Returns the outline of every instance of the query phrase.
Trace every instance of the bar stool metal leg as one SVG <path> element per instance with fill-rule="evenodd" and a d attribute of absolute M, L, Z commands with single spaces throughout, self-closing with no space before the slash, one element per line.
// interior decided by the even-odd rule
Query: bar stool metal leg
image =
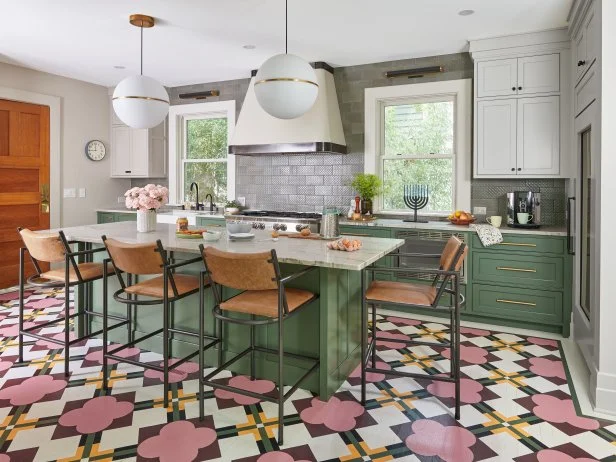
<path fill-rule="evenodd" d="M 23 339 L 24 337 L 22 333 L 24 326 L 24 285 L 25 281 L 24 268 L 24 254 L 25 250 L 22 248 L 20 250 L 20 257 L 19 282 L 19 326 L 18 349 L 18 353 L 19 355 L 18 360 L 20 363 L 23 362 Z"/>
<path fill-rule="evenodd" d="M 283 380 L 284 350 L 283 352 L 284 345 L 283 334 L 284 336 L 283 325 L 284 323 L 281 317 L 279 317 L 278 326 L 279 346 L 278 357 L 279 355 L 278 376 L 279 374 L 278 383 L 278 407 L 279 405 L 278 414 L 279 429 L 278 434 L 278 442 L 280 446 L 283 445 L 284 417 L 284 385 Z M 281 304 L 283 303 L 282 299 L 282 295 L 280 295 L 279 302 Z"/>
<path fill-rule="evenodd" d="M 454 275 L 455 293 L 455 335 L 452 331 L 451 336 L 455 336 L 455 354 L 451 356 L 455 356 L 455 418 L 457 421 L 460 417 L 460 295 L 459 277 Z"/>
<path fill-rule="evenodd" d="M 199 297 L 199 337 L 198 341 L 199 353 L 199 419 L 204 420 L 204 388 L 203 377 L 205 364 L 204 363 L 204 292 L 203 275 L 200 276 Z"/>
<path fill-rule="evenodd" d="M 362 269 L 360 273 L 361 281 L 360 285 L 361 289 L 361 339 L 360 343 L 361 347 L 361 404 L 365 406 L 366 398 L 366 365 L 367 357 L 366 359 L 367 339 L 367 311 L 365 295 L 365 271 Z"/>
<path fill-rule="evenodd" d="M 216 332 L 219 339 L 218 350 L 218 367 L 222 367 L 221 366 L 223 362 L 223 331 L 224 329 L 223 324 L 221 320 L 217 320 L 217 328 Z"/>
<path fill-rule="evenodd" d="M 163 271 L 163 276 L 163 348 L 163 369 L 164 391 L 164 395 L 163 404 L 166 409 L 168 406 L 169 380 L 168 382 L 169 374 L 169 312 L 168 289 L 168 278 L 167 271 Z"/>
<path fill-rule="evenodd" d="M 64 321 L 65 321 L 64 342 L 64 357 L 64 373 L 65 377 L 69 377 L 69 371 L 70 353 L 69 349 L 70 335 L 70 295 L 69 291 L 70 275 L 70 263 L 69 258 L 67 255 L 65 265 L 65 284 L 64 288 L 65 294 L 64 293 L 65 298 Z"/>
<path fill-rule="evenodd" d="M 103 340 L 103 366 L 102 370 L 103 376 L 103 391 L 108 391 L 108 380 L 107 376 L 108 372 L 108 358 L 107 360 L 108 342 L 108 283 L 107 260 L 105 260 L 103 270 Z"/>
<path fill-rule="evenodd" d="M 375 304 L 371 304 L 372 310 L 372 338 L 374 342 L 375 342 L 371 352 L 371 365 L 374 369 L 376 366 L 376 345 L 377 331 L 376 327 L 377 323 L 376 318 L 376 311 L 377 305 Z"/>
<path fill-rule="evenodd" d="M 251 364 L 251 376 L 251 380 L 255 380 L 256 375 L 255 370 L 255 364 L 256 360 L 255 355 L 256 355 L 255 346 L 255 326 L 251 324 L 250 329 L 250 340 L 251 354 L 250 358 Z M 250 319 L 254 321 L 255 317 L 253 313 Z"/>

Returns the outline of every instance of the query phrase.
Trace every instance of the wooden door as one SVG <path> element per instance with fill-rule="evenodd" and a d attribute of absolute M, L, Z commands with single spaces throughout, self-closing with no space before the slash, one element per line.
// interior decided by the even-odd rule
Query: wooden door
<path fill-rule="evenodd" d="M 517 125 L 517 166 L 521 175 L 558 175 L 560 171 L 560 121 L 559 96 L 546 97 L 524 98 L 518 100 Z"/>
<path fill-rule="evenodd" d="M 518 61 L 517 58 L 505 59 L 478 62 L 477 67 L 477 74 L 476 78 L 477 84 L 477 97 L 511 96 L 517 94 L 517 84 L 518 70 L 517 72 Z"/>
<path fill-rule="evenodd" d="M 518 58 L 518 94 L 523 95 L 557 92 L 560 90 L 560 66 L 559 53 L 553 54 Z"/>
<path fill-rule="evenodd" d="M 16 228 L 45 229 L 50 228 L 49 199 L 49 107 L 4 100 L 0 100 L 0 277 L 0 288 L 6 288 L 18 283 L 19 249 L 22 243 Z M 33 266 L 28 259 L 26 275 L 34 274 Z"/>
<path fill-rule="evenodd" d="M 516 121 L 517 99 L 506 99 L 504 100 L 486 100 L 477 102 L 477 135 L 476 144 L 477 156 L 475 164 L 475 176 L 516 176 Z"/>

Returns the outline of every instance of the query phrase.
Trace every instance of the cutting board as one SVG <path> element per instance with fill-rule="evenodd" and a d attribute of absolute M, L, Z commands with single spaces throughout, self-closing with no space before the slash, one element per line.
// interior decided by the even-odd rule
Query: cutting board
<path fill-rule="evenodd" d="M 279 233 L 279 236 L 282 237 L 294 238 L 305 239 L 321 240 L 322 239 L 320 235 L 316 233 L 313 233 L 307 236 L 304 236 L 299 233 Z"/>

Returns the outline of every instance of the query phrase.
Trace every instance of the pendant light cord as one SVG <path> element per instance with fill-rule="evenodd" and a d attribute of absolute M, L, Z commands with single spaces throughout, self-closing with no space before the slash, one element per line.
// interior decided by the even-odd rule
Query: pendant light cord
<path fill-rule="evenodd" d="M 285 0 L 285 54 L 288 54 L 288 0 Z"/>
<path fill-rule="evenodd" d="M 140 72 L 142 76 L 143 74 L 143 24 L 142 22 L 140 29 L 141 40 L 140 57 Z"/>

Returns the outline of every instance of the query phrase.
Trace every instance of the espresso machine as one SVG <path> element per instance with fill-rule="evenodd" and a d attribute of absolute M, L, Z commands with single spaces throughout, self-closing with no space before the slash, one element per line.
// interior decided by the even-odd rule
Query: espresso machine
<path fill-rule="evenodd" d="M 541 221 L 541 193 L 530 191 L 517 191 L 507 193 L 507 226 L 517 228 L 535 229 L 540 227 Z"/>

